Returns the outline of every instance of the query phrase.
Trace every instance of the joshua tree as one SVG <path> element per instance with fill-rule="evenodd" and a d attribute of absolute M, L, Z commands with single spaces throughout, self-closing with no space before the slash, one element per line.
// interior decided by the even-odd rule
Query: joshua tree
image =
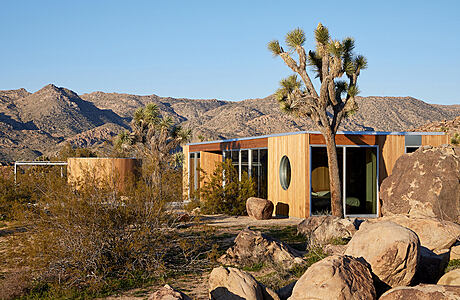
<path fill-rule="evenodd" d="M 132 132 L 123 132 L 118 135 L 115 141 L 115 147 L 130 149 L 134 148 L 143 158 L 147 160 L 147 165 L 152 166 L 151 177 L 153 182 L 157 181 L 161 183 L 162 172 L 167 168 L 176 167 L 178 157 L 173 154 L 174 150 L 189 140 L 191 136 L 191 129 L 184 129 L 179 126 L 175 126 L 171 118 L 163 118 L 160 113 L 158 108 L 154 103 L 149 103 L 143 108 L 139 108 L 135 113 L 131 124 L 132 128 Z"/>
<path fill-rule="evenodd" d="M 275 95 L 283 111 L 302 117 L 308 117 L 312 119 L 317 128 L 325 138 L 328 158 L 331 198 L 332 215 L 343 217 L 342 196 L 336 148 L 335 135 L 343 118 L 353 113 L 358 108 L 354 98 L 359 92 L 357 85 L 357 80 L 361 70 L 366 68 L 367 64 L 365 57 L 353 54 L 354 42 L 353 38 L 346 38 L 341 41 L 331 39 L 328 29 L 320 23 L 315 31 L 316 50 L 306 53 L 303 46 L 306 39 L 304 31 L 298 28 L 288 33 L 285 40 L 290 51 L 285 52 L 276 39 L 268 43 L 268 49 L 276 56 L 280 56 L 288 67 L 297 74 L 280 81 L 280 86 Z M 319 96 L 307 72 L 307 66 L 311 66 L 320 82 Z M 291 54 L 297 54 L 298 62 L 293 58 Z M 341 79 L 344 75 L 348 78 L 347 82 Z M 298 74 L 301 80 L 296 79 Z"/>

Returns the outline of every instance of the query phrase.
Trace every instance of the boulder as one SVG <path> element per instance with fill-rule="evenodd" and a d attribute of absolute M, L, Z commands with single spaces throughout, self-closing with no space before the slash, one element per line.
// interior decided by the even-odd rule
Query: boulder
<path fill-rule="evenodd" d="M 261 284 L 257 282 L 255 278 L 250 274 L 235 268 L 218 267 L 213 269 L 209 278 L 209 293 L 210 299 L 221 300 L 239 300 L 243 299 L 252 300 L 279 300 L 279 298 L 275 292 L 265 287 Z"/>
<path fill-rule="evenodd" d="M 159 290 L 149 296 L 148 300 L 192 300 L 191 298 L 179 291 L 177 291 L 172 288 L 167 284 Z"/>
<path fill-rule="evenodd" d="M 414 287 L 397 287 L 390 290 L 383 294 L 378 300 L 401 300 L 405 299 L 438 300 L 456 300 L 460 299 L 460 287 L 440 285 L 418 285 Z"/>
<path fill-rule="evenodd" d="M 411 230 L 392 222 L 364 223 L 360 227 L 348 244 L 345 254 L 358 258 L 362 258 L 369 264 L 374 275 L 378 278 L 377 282 L 379 290 L 395 286 L 404 286 L 410 284 L 415 274 L 419 260 L 420 252 L 420 241 L 416 234 Z"/>
<path fill-rule="evenodd" d="M 376 299 L 376 292 L 373 283 L 372 275 L 367 266 L 362 263 L 357 259 L 349 256 L 329 256 L 309 267 L 305 273 L 301 277 L 294 286 L 290 300 L 317 299 L 322 299 L 326 300 L 333 299 Z"/>
<path fill-rule="evenodd" d="M 460 245 L 456 245 L 452 247 L 451 246 L 450 256 L 450 260 L 456 260 L 460 259 Z"/>
<path fill-rule="evenodd" d="M 459 223 L 460 221 L 460 147 L 449 146 L 435 147 L 425 146 L 412 153 L 403 155 L 397 160 L 392 170 L 392 174 L 383 180 L 380 189 L 380 197 L 382 201 L 382 215 L 403 214 L 418 215 L 428 216 Z"/>
<path fill-rule="evenodd" d="M 329 243 L 335 239 L 350 239 L 357 230 L 359 221 L 353 218 L 341 218 L 333 216 L 312 216 L 302 221 L 297 227 L 299 233 L 308 237 L 310 245 L 324 245 Z"/>
<path fill-rule="evenodd" d="M 239 233 L 235 240 L 235 245 L 227 250 L 225 254 L 219 258 L 219 262 L 228 265 L 247 265 L 253 263 L 268 262 L 277 264 L 289 268 L 296 264 L 303 263 L 302 253 L 292 248 L 286 244 L 270 237 L 258 231 L 254 231 L 247 228 Z"/>
<path fill-rule="evenodd" d="M 255 219 L 260 220 L 264 220 L 271 219 L 273 213 L 274 207 L 273 203 L 269 200 L 264 199 L 255 197 L 251 197 L 247 199 L 246 204 L 246 208 L 248 215 L 249 216 Z"/>
<path fill-rule="evenodd" d="M 443 275 L 439 280 L 437 284 L 439 285 L 443 285 L 460 286 L 460 269 L 455 269 L 453 270 L 452 270 Z"/>
<path fill-rule="evenodd" d="M 408 215 L 393 215 L 391 216 L 387 216 L 375 219 L 368 219 L 365 223 L 376 223 L 389 221 L 410 229 L 416 233 L 419 238 L 421 246 L 425 247 L 430 250 L 436 253 L 440 252 L 444 252 L 445 249 L 449 249 L 460 237 L 460 225 L 449 221 L 444 221 L 431 217 L 421 217 L 423 216 L 416 217 Z"/>

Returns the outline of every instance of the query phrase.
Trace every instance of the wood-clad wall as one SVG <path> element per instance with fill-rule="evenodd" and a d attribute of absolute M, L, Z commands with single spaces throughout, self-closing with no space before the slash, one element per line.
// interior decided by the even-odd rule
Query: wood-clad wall
<path fill-rule="evenodd" d="M 379 185 L 387 177 L 391 174 L 393 168 L 396 161 L 399 157 L 405 153 L 405 136 L 401 135 L 379 135 L 377 138 L 380 153 L 379 154 Z"/>
<path fill-rule="evenodd" d="M 446 134 L 442 135 L 423 135 L 422 138 L 422 146 L 429 145 L 434 146 L 438 146 L 449 143 L 449 136 Z"/>
<path fill-rule="evenodd" d="M 73 185 L 78 189 L 87 184 L 94 184 L 102 186 L 108 186 L 111 188 L 116 188 L 120 191 L 124 191 L 126 180 L 129 180 L 131 176 L 137 176 L 140 172 L 141 160 L 132 158 L 68 158 L 67 172 L 68 176 L 68 182 Z"/>
<path fill-rule="evenodd" d="M 309 216 L 309 186 L 310 182 L 308 178 L 309 166 L 308 167 L 309 157 L 309 139 L 308 134 L 293 135 L 274 137 L 268 138 L 268 199 L 274 203 L 275 207 L 275 213 L 282 215 L 286 215 L 304 218 Z M 284 190 L 280 184 L 279 171 L 281 158 L 285 155 L 288 157 L 291 165 L 291 181 L 288 189 Z"/>
<path fill-rule="evenodd" d="M 183 151 L 184 159 L 182 170 L 183 170 L 183 179 L 182 177 L 183 183 L 183 199 L 188 199 L 189 189 L 189 184 L 188 179 L 189 179 L 188 175 L 189 169 L 188 171 L 189 159 L 189 147 L 188 145 L 184 145 L 183 147 Z"/>
<path fill-rule="evenodd" d="M 200 152 L 200 159 L 201 161 L 200 166 L 203 173 L 202 172 L 201 182 L 204 183 L 207 179 L 214 171 L 218 164 L 218 163 L 222 162 L 223 158 L 222 153 L 218 153 L 206 152 L 201 151 L 203 152 Z"/>

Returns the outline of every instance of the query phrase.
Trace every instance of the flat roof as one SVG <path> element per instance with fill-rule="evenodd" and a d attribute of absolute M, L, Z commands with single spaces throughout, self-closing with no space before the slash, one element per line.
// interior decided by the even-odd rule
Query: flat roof
<path fill-rule="evenodd" d="M 321 131 L 299 131 L 295 132 L 291 132 L 274 134 L 257 136 L 238 138 L 227 139 L 210 141 L 189 143 L 185 145 L 199 145 L 217 143 L 231 142 L 238 141 L 258 139 L 274 137 L 293 135 L 302 134 L 321 134 Z M 409 135 L 407 136 L 416 135 L 445 135 L 445 132 L 397 132 L 375 131 L 337 131 L 336 135 L 337 134 L 352 135 Z"/>

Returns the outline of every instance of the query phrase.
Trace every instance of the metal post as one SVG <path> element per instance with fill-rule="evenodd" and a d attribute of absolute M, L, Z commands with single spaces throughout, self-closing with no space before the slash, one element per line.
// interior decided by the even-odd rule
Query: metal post
<path fill-rule="evenodd" d="M 16 185 L 17 182 L 17 165 L 15 161 L 14 166 L 14 181 Z"/>
<path fill-rule="evenodd" d="M 248 149 L 248 175 L 250 179 L 252 175 L 252 149 Z"/>
<path fill-rule="evenodd" d="M 240 149 L 239 152 L 239 157 L 238 172 L 238 178 L 240 182 L 242 178 L 241 170 L 242 172 L 242 154 Z"/>

